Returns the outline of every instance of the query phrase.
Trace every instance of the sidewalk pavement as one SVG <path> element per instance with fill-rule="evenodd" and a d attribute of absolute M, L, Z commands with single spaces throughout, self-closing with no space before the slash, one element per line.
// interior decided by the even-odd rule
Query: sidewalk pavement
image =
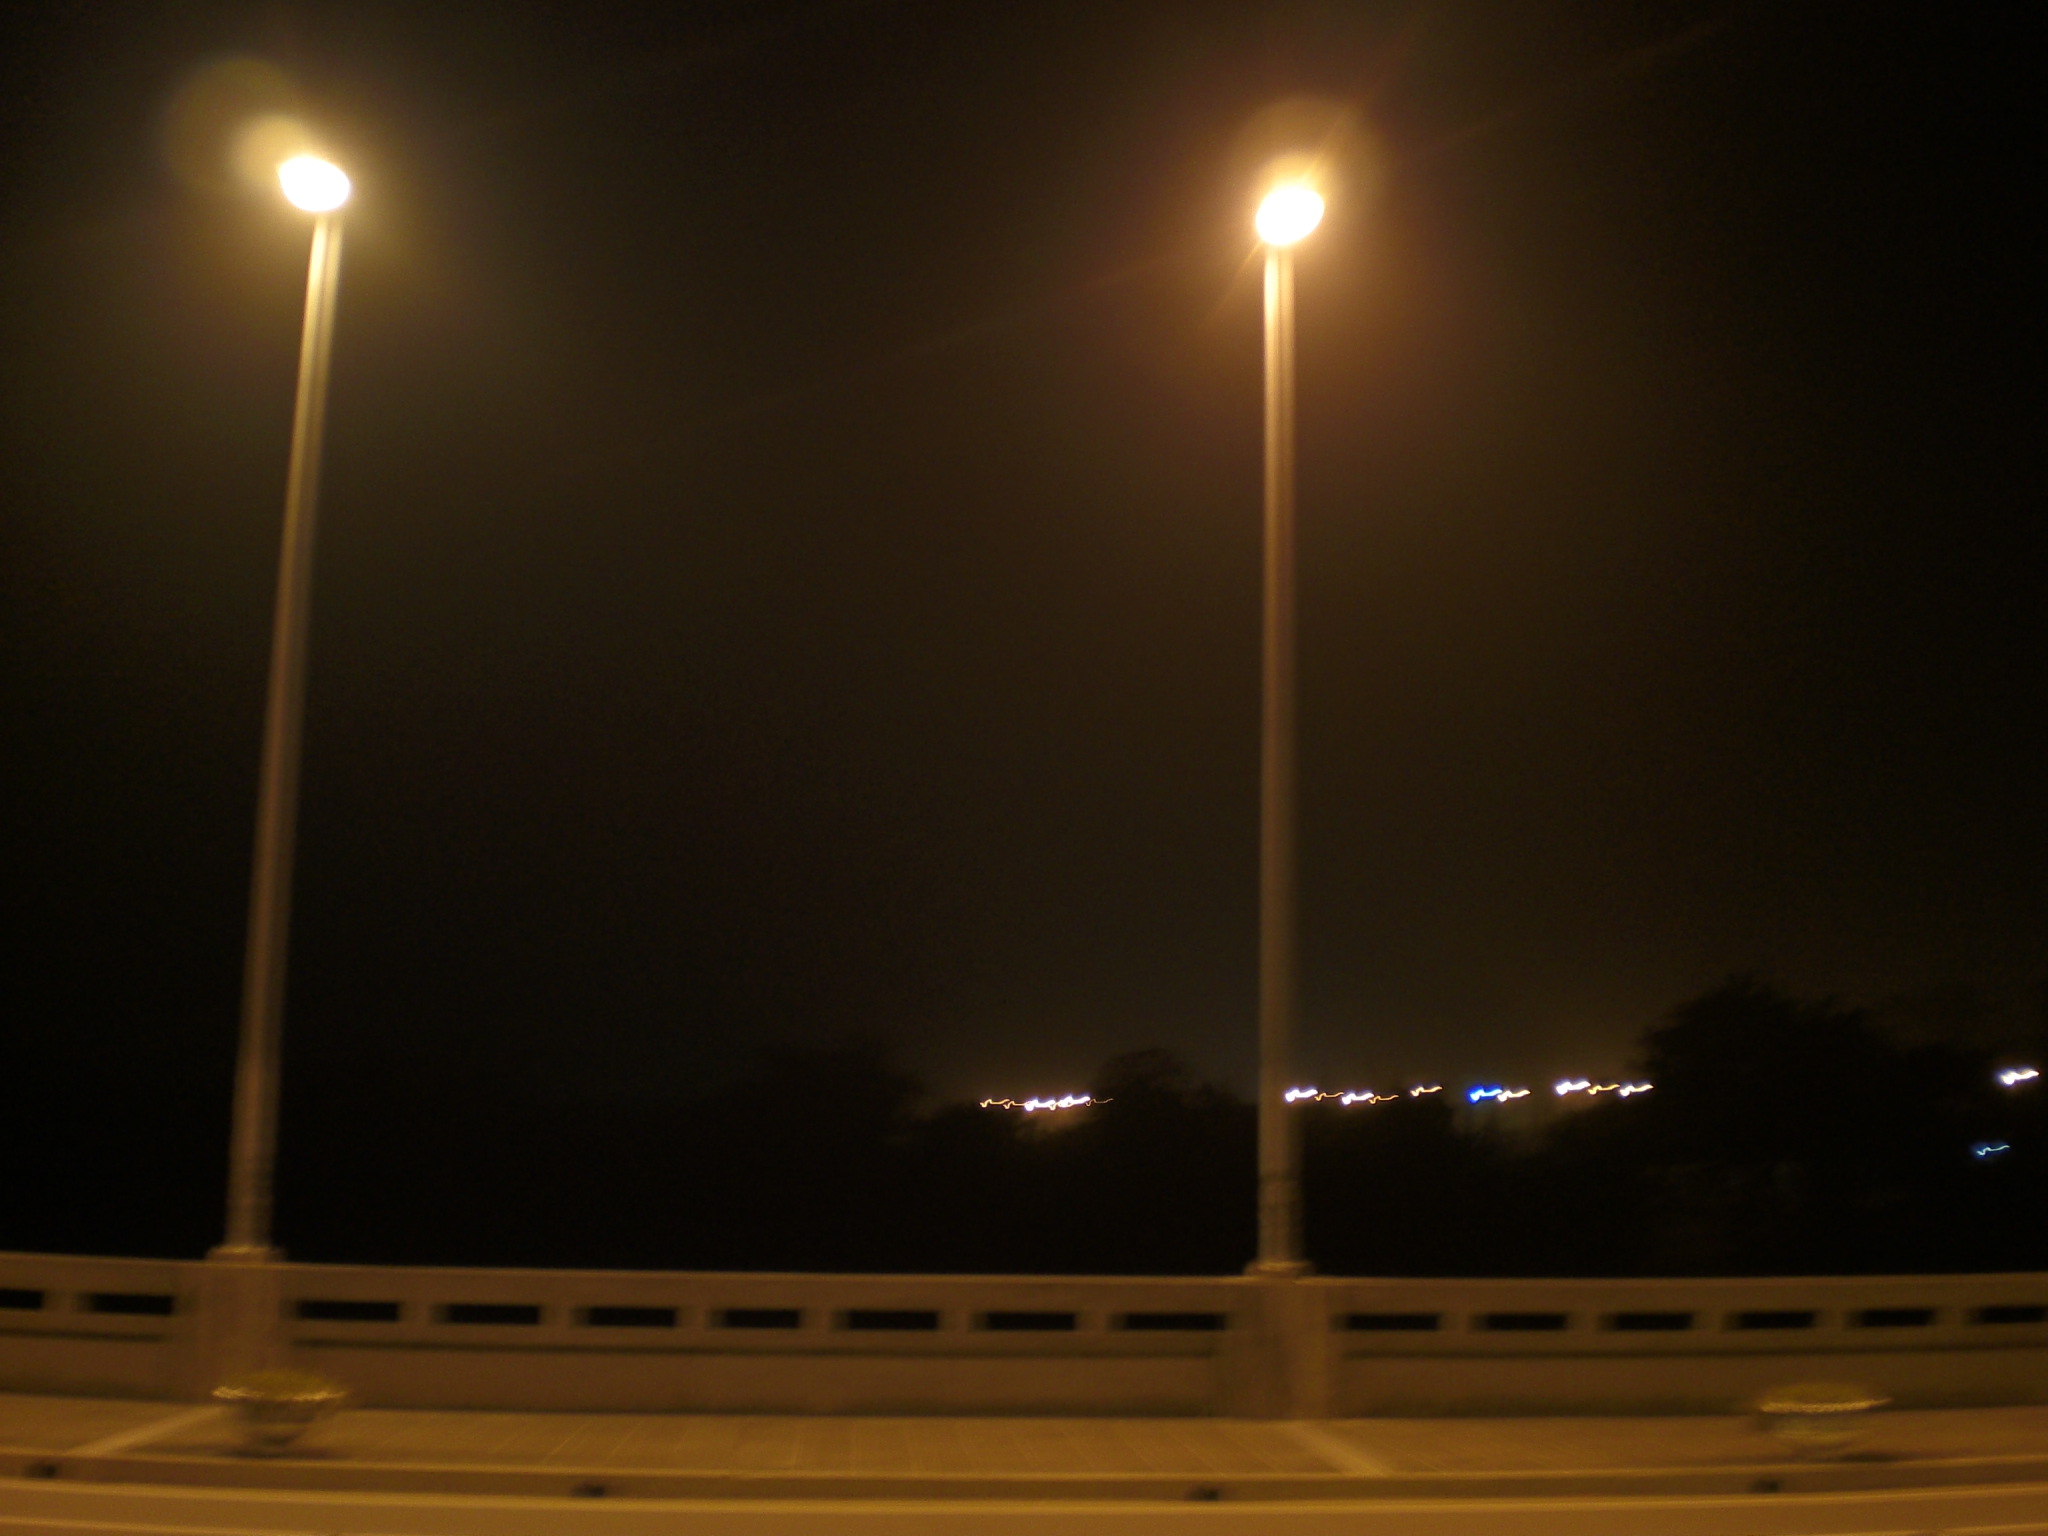
<path fill-rule="evenodd" d="M 193 1487 L 672 1498 L 1318 1500 L 1823 1492 L 2048 1482 L 2048 1406 L 1876 1413 L 1851 1454 L 1796 1460 L 1745 1417 L 1261 1421 L 1221 1419 L 895 1418 L 354 1409 L 320 1426 L 283 1457 L 243 1456 L 237 1424 L 225 1409 L 190 1404 L 0 1394 L 0 1476 Z"/>

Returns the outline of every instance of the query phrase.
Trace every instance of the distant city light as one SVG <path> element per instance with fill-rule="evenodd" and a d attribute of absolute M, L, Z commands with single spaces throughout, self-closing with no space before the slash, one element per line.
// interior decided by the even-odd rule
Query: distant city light
<path fill-rule="evenodd" d="M 2011 1150 L 2010 1144 L 2002 1142 L 1980 1142 L 1972 1146 L 1970 1150 L 1974 1156 L 1981 1160 L 1988 1159 L 2001 1155 Z"/>
<path fill-rule="evenodd" d="M 1293 1086 L 1283 1091 L 1283 1102 L 1292 1105 L 1333 1101 L 1341 1107 L 1394 1103 L 1404 1097 L 1415 1099 L 1445 1091 L 1439 1082 L 1414 1085 L 1399 1093 L 1382 1093 L 1370 1088 L 1325 1090 L 1314 1084 Z M 991 1097 L 978 1101 L 981 1108 L 1019 1111 L 1029 1114 L 1087 1107 L 1112 1102 L 1085 1094 L 1070 1094 L 1057 1097 Z M 1598 1082 L 1585 1078 L 1558 1080 L 1553 1091 L 1560 1097 L 1581 1093 L 1591 1097 L 1608 1092 L 1624 1098 L 1649 1092 L 1654 1085 L 1648 1082 Z M 1470 1104 L 1514 1102 L 1531 1096 L 1531 1088 L 1489 1084 L 1471 1088 L 1466 1096 Z M 2032 1068 L 2017 1069 L 2026 1076 L 2037 1075 Z M 2013 1074 L 2001 1074 L 2001 1081 Z"/>
<path fill-rule="evenodd" d="M 1314 1086 L 1301 1086 L 1284 1090 L 1283 1099 L 1288 1104 L 1334 1101 L 1342 1106 L 1382 1104 L 1396 1102 L 1403 1094 L 1381 1094 L 1371 1089 L 1323 1090 Z M 1440 1084 L 1414 1086 L 1405 1091 L 1407 1097 L 1418 1097 L 1443 1091 Z"/>
<path fill-rule="evenodd" d="M 1510 1089 L 1499 1085 L 1489 1085 L 1474 1088 L 1468 1091 L 1468 1101 L 1474 1104 L 1488 1101 L 1502 1103 L 1526 1097 L 1531 1093 L 1527 1088 Z"/>
<path fill-rule="evenodd" d="M 1097 1099 L 1087 1093 L 1050 1098 L 1033 1097 L 1021 1100 L 1010 1098 L 990 1098 L 979 1101 L 979 1107 L 986 1109 L 1001 1109 L 1018 1110 L 1028 1114 L 1043 1111 L 1053 1111 L 1085 1107 L 1112 1102 L 1106 1099 Z"/>
<path fill-rule="evenodd" d="M 2039 1070 L 2031 1066 L 2024 1066 L 1998 1071 L 1997 1080 L 2004 1086 L 2011 1088 L 2025 1082 L 2037 1079 L 2040 1075 Z"/>

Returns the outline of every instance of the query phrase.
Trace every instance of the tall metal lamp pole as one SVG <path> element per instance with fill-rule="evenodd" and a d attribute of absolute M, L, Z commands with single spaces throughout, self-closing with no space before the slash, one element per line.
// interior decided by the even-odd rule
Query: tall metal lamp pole
<path fill-rule="evenodd" d="M 259 792 L 240 1037 L 234 1100 L 225 1239 L 213 1257 L 254 1262 L 273 1260 L 272 1221 L 281 1021 L 285 986 L 301 751 L 306 651 L 318 478 L 342 233 L 340 210 L 352 190 L 346 174 L 324 160 L 302 155 L 279 167 L 281 189 L 292 204 L 317 215 L 313 228 L 288 476 Z"/>
<path fill-rule="evenodd" d="M 1294 466 L 1295 421 L 1294 286 L 1292 247 L 1320 223 L 1324 200 L 1308 186 L 1287 183 L 1270 192 L 1259 207 L 1255 225 L 1265 246 L 1265 432 L 1262 749 L 1261 753 L 1258 1170 L 1258 1250 L 1252 1273 L 1280 1277 L 1306 1273 L 1302 1234 L 1299 1130 L 1285 1098 L 1291 1079 L 1296 999 L 1296 752 Z"/>

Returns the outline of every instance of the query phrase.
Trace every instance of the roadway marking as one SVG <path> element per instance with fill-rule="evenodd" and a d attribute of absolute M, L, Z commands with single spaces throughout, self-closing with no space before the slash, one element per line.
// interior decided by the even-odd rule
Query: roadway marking
<path fill-rule="evenodd" d="M 109 1455 L 129 1449 L 166 1434 L 219 1417 L 225 1410 L 217 1405 L 189 1409 L 113 1434 L 61 1453 L 66 1456 L 86 1456 Z"/>
<path fill-rule="evenodd" d="M 1381 1460 L 1348 1441 L 1335 1435 L 1320 1424 L 1306 1421 L 1285 1421 L 1285 1427 L 1313 1453 L 1334 1464 L 1339 1470 L 1353 1475 L 1382 1477 L 1391 1475 L 1392 1469 Z"/>

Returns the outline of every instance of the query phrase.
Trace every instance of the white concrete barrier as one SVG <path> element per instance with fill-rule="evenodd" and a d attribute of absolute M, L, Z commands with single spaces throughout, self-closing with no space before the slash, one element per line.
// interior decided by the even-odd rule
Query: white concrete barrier
<path fill-rule="evenodd" d="M 256 1305 L 275 1359 L 342 1379 L 370 1406 L 734 1412 L 1347 1416 L 1385 1413 L 1723 1412 L 1772 1384 L 1803 1378 L 1851 1379 L 1913 1406 L 2048 1402 L 2048 1275 L 1660 1280 L 1420 1280 L 739 1274 L 279 1265 L 258 1270 L 205 1263 L 0 1253 L 0 1389 L 171 1398 L 200 1396 L 217 1381 L 239 1325 L 227 1311 Z"/>

